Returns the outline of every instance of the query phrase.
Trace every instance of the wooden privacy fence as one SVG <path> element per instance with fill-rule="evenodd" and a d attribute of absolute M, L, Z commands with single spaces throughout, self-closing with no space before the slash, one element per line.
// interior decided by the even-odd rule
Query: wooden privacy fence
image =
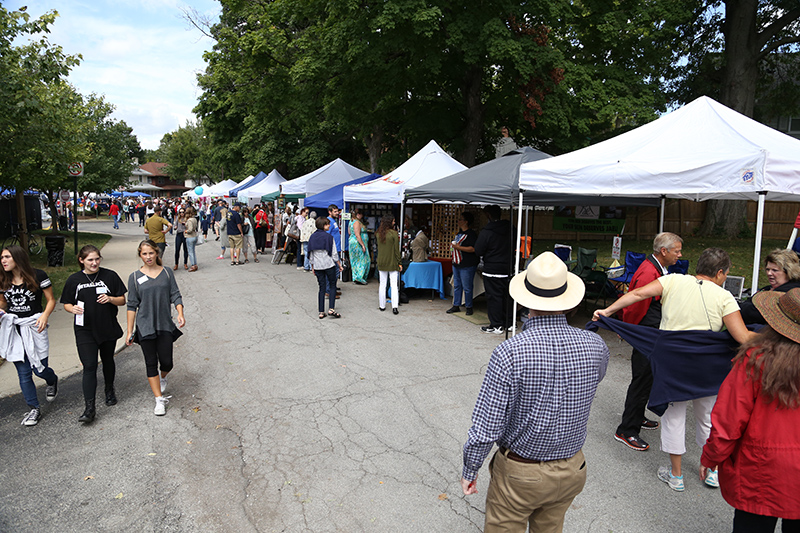
<path fill-rule="evenodd" d="M 695 202 L 688 200 L 666 200 L 664 229 L 686 237 L 698 230 L 703 221 L 707 207 L 707 202 Z M 766 202 L 763 232 L 763 239 L 789 239 L 796 218 L 800 209 L 800 202 Z M 535 239 L 571 240 L 576 241 L 584 240 L 611 239 L 612 235 L 553 230 L 554 210 L 533 210 L 530 214 L 529 230 Z M 625 207 L 626 219 L 624 235 L 638 239 L 652 237 L 658 232 L 659 222 L 659 208 L 655 207 Z M 756 222 L 757 202 L 748 201 L 747 212 L 748 223 L 754 228 Z"/>

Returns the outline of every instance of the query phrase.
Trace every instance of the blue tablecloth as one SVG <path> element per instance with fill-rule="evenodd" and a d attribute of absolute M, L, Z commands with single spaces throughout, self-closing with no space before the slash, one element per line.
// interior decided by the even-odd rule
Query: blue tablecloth
<path fill-rule="evenodd" d="M 402 274 L 402 278 L 406 287 L 432 289 L 438 291 L 441 299 L 445 298 L 444 286 L 442 270 L 442 264 L 435 261 L 427 261 L 425 262 L 412 262 Z"/>

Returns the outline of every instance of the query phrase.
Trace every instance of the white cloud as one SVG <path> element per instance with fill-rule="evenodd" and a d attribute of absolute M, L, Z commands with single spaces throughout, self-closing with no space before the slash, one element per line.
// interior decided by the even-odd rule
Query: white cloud
<path fill-rule="evenodd" d="M 5 2 L 7 9 L 16 9 L 25 4 L 33 17 L 52 9 L 60 13 L 48 38 L 52 43 L 61 45 L 67 54 L 82 54 L 82 63 L 72 71 L 69 80 L 83 94 L 95 93 L 104 95 L 107 101 L 116 106 L 115 117 L 124 121 L 132 128 L 144 148 L 157 148 L 161 137 L 194 117 L 191 111 L 196 104 L 199 93 L 196 83 L 196 73 L 205 69 L 202 54 L 214 44 L 185 20 L 181 8 L 187 4 L 178 0 L 59 0 L 19 2 Z M 220 5 L 212 0 L 192 0 L 192 8 L 216 18 Z"/>

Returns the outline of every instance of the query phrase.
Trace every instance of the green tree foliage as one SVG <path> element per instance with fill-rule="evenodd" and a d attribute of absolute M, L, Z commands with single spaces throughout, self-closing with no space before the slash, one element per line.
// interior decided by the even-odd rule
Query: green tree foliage
<path fill-rule="evenodd" d="M 24 10 L 9 12 L 0 5 L 0 119 L 0 184 L 11 187 L 22 188 L 44 185 L 43 180 L 49 179 L 53 164 L 61 157 L 67 157 L 66 162 L 62 159 L 62 174 L 66 173 L 65 164 L 81 153 L 81 146 L 71 138 L 72 128 L 80 128 L 80 120 L 72 109 L 81 100 L 74 90 L 63 82 L 63 77 L 79 62 L 79 57 L 65 55 L 60 47 L 47 42 L 46 35 L 56 16 L 55 12 L 48 13 L 33 21 Z M 27 42 L 21 45 L 15 44 L 18 40 Z"/>
<path fill-rule="evenodd" d="M 220 21 L 208 31 L 217 43 L 206 56 L 207 70 L 199 78 L 203 93 L 196 111 L 202 116 L 215 160 L 237 173 L 275 168 L 287 175 L 298 175 L 338 156 L 377 172 L 392 169 L 433 137 L 468 165 L 493 157 L 501 125 L 508 125 L 520 144 L 534 144 L 558 153 L 586 145 L 600 135 L 652 119 L 667 103 L 663 92 L 664 66 L 672 60 L 676 21 L 686 11 L 687 0 L 664 0 L 656 4 L 624 0 L 610 3 L 597 0 L 532 3 L 495 0 L 480 2 L 401 0 L 355 2 L 348 0 L 279 0 L 263 3 L 223 0 Z"/>
<path fill-rule="evenodd" d="M 686 37 L 675 43 L 683 56 L 677 67 L 673 88 L 677 102 L 685 103 L 701 95 L 708 95 L 746 116 L 764 119 L 796 114 L 800 111 L 800 21 L 800 4 L 795 0 L 702 0 L 697 2 L 693 15 L 685 25 L 680 28 Z M 734 237 L 748 231 L 746 220 L 746 203 L 742 201 L 710 201 L 701 230 L 701 234 Z"/>
<path fill-rule="evenodd" d="M 155 154 L 158 161 L 167 163 L 166 172 L 174 179 L 200 178 L 208 175 L 213 181 L 221 181 L 221 169 L 217 168 L 213 160 L 209 142 L 202 124 L 187 121 L 186 125 L 163 136 L 158 149 Z"/>

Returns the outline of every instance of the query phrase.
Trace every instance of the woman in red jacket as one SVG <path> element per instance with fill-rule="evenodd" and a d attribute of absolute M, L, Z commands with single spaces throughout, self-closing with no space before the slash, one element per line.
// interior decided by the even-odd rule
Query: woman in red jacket
<path fill-rule="evenodd" d="M 778 518 L 783 519 L 782 528 L 783 533 L 800 532 L 800 287 L 786 293 L 763 291 L 754 295 L 753 302 L 768 323 L 756 338 L 743 345 L 733 362 L 734 366 L 722 385 L 711 417 L 712 429 L 702 452 L 700 474 L 704 480 L 707 469 L 719 464 L 719 481 L 723 498 L 735 508 L 733 533 L 774 531 Z"/>

